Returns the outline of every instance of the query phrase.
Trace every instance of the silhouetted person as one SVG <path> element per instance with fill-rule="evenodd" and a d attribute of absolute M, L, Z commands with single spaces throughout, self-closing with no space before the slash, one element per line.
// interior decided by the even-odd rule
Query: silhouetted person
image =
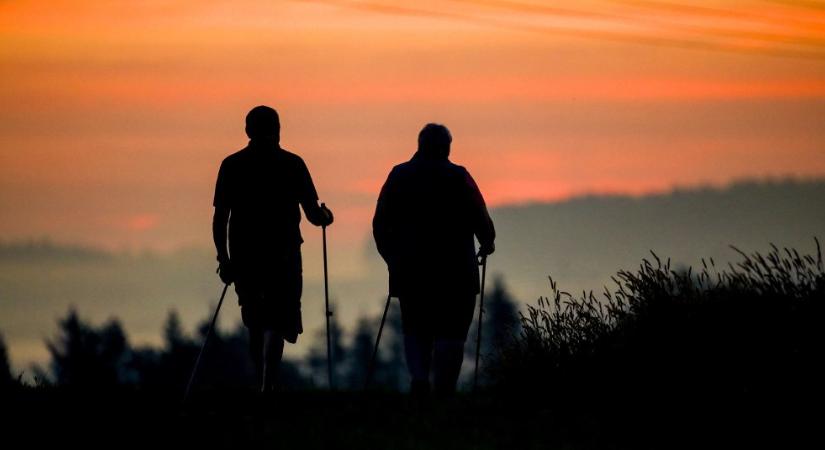
<path fill-rule="evenodd" d="M 214 201 L 213 236 L 216 246 L 220 277 L 226 283 L 235 283 L 243 321 L 250 334 L 250 350 L 262 382 L 262 391 L 274 390 L 285 340 L 294 344 L 303 330 L 301 316 L 302 264 L 300 247 L 303 241 L 299 228 L 301 205 L 307 218 L 313 225 L 324 226 L 333 223 L 332 212 L 318 205 L 318 196 L 306 165 L 300 157 L 281 148 L 279 116 L 274 109 L 258 105 L 246 115 L 246 132 L 250 140 L 246 147 L 224 159 L 218 174 Z"/>
<path fill-rule="evenodd" d="M 488 255 L 494 251 L 495 231 L 482 196 L 475 182 L 466 169 L 448 160 L 452 138 L 447 128 L 437 124 L 427 124 L 418 136 L 418 150 L 410 161 L 398 165 L 393 168 L 381 191 L 373 221 L 373 233 L 379 252 L 389 267 L 390 295 L 400 299 L 407 365 L 412 379 L 411 392 L 416 393 L 428 392 L 430 388 L 429 378 L 432 365 L 436 393 L 454 393 L 464 354 L 464 344 L 473 316 L 476 295 L 479 291 L 479 274 L 474 236 L 480 244 L 479 255 Z"/>

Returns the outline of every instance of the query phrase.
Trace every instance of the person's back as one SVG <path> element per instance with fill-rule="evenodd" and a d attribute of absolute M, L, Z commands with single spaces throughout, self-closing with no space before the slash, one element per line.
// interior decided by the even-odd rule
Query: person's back
<path fill-rule="evenodd" d="M 468 291 L 474 293 L 478 291 L 478 286 L 474 236 L 479 226 L 484 226 L 485 217 L 480 217 L 482 201 L 477 195 L 477 188 L 466 170 L 446 159 L 428 157 L 417 153 L 410 161 L 398 165 L 392 171 L 382 196 L 386 206 L 386 216 L 378 218 L 392 224 L 393 234 L 400 237 L 389 244 L 394 248 L 390 251 L 394 256 L 394 288 L 407 293 L 438 290 L 443 292 Z"/>
<path fill-rule="evenodd" d="M 299 204 L 317 200 L 317 194 L 304 162 L 300 157 L 277 146 L 251 142 L 249 146 L 225 159 L 221 167 L 216 195 L 225 196 L 215 201 L 230 206 L 232 214 L 229 223 L 229 251 L 237 261 L 264 260 L 273 254 L 293 250 L 303 242 L 299 226 L 301 216 Z"/>

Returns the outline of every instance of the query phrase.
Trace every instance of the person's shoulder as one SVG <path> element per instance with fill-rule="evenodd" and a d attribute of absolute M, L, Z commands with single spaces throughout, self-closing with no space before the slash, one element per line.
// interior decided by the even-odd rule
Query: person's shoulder
<path fill-rule="evenodd" d="M 412 161 L 407 161 L 397 164 L 390 170 L 389 177 L 396 178 L 415 171 L 415 166 Z"/>
<path fill-rule="evenodd" d="M 306 165 L 302 157 L 297 154 L 290 151 L 286 149 L 281 148 L 277 153 L 278 153 L 279 158 L 285 161 L 290 164 L 298 166 L 306 166 Z"/>
<path fill-rule="evenodd" d="M 410 170 L 413 166 L 412 161 L 406 161 L 395 165 L 392 169 L 391 172 L 398 171 Z"/>
<path fill-rule="evenodd" d="M 458 183 L 468 186 L 475 186 L 475 182 L 472 176 L 467 168 L 461 165 L 448 161 L 447 167 L 450 174 L 450 177 Z"/>
<path fill-rule="evenodd" d="M 242 160 L 245 158 L 248 152 L 248 147 L 245 147 L 232 153 L 225 157 L 222 162 L 224 164 L 232 164 Z"/>
<path fill-rule="evenodd" d="M 447 169 L 455 173 L 463 176 L 469 174 L 469 171 L 463 166 L 455 163 L 451 161 L 447 160 L 445 165 Z"/>
<path fill-rule="evenodd" d="M 446 163 L 447 167 L 451 168 L 452 170 L 461 171 L 465 171 L 466 173 L 467 169 L 463 166 L 455 163 L 447 159 Z"/>
<path fill-rule="evenodd" d="M 229 170 L 241 164 L 243 164 L 243 160 L 246 159 L 247 149 L 246 147 L 227 156 L 222 160 L 221 167 L 222 170 Z"/>

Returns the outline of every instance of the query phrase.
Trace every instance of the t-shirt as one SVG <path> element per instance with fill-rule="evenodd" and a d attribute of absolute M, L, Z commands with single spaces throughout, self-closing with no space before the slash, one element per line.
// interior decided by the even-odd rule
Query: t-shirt
<path fill-rule="evenodd" d="M 318 201 L 318 196 L 309 172 L 304 162 L 299 156 L 277 147 L 251 144 L 247 147 L 225 158 L 219 170 L 213 204 L 217 208 L 230 209 L 229 230 L 229 248 L 231 257 L 235 260 L 251 257 L 256 259 L 265 258 L 274 251 L 280 252 L 294 248 L 303 242 L 299 227 L 301 217 L 299 204 Z"/>

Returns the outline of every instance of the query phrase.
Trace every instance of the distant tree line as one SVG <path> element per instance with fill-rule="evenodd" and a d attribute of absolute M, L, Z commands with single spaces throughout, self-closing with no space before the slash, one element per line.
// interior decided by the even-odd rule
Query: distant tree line
<path fill-rule="evenodd" d="M 182 391 L 188 381 L 193 365 L 209 327 L 209 317 L 202 318 L 191 336 L 183 329 L 179 315 L 171 310 L 162 326 L 163 342 L 160 347 L 131 345 L 121 322 L 116 317 L 97 326 L 82 319 L 76 309 L 70 309 L 65 317 L 59 319 L 56 335 L 45 342 L 50 358 L 47 368 L 36 366 L 32 369 L 36 384 L 67 386 L 89 389 L 103 389 L 125 386 L 147 389 Z M 257 383 L 254 367 L 248 353 L 248 334 L 246 328 L 239 324 L 227 333 L 218 329 L 212 334 L 196 380 L 197 388 L 202 389 L 254 387 Z M 347 333 L 333 314 L 330 329 L 335 389 L 354 390 L 363 387 L 381 316 L 358 318 L 352 333 Z M 395 298 L 387 316 L 371 387 L 382 390 L 405 391 L 409 382 L 404 359 L 400 310 Z M 492 360 L 494 348 L 516 333 L 519 322 L 515 302 L 500 278 L 495 280 L 485 299 L 484 336 L 481 348 L 486 360 Z M 327 388 L 327 354 L 325 328 L 315 331 L 305 357 L 297 360 L 285 358 L 281 366 L 281 384 L 286 389 Z M 12 375 L 4 342 L 0 336 L 0 385 L 7 386 L 21 382 Z M 467 365 L 475 353 L 475 323 L 467 342 Z"/>
<path fill-rule="evenodd" d="M 13 379 L 6 346 L 2 335 L 0 335 L 0 388 L 8 387 L 13 384 Z"/>

